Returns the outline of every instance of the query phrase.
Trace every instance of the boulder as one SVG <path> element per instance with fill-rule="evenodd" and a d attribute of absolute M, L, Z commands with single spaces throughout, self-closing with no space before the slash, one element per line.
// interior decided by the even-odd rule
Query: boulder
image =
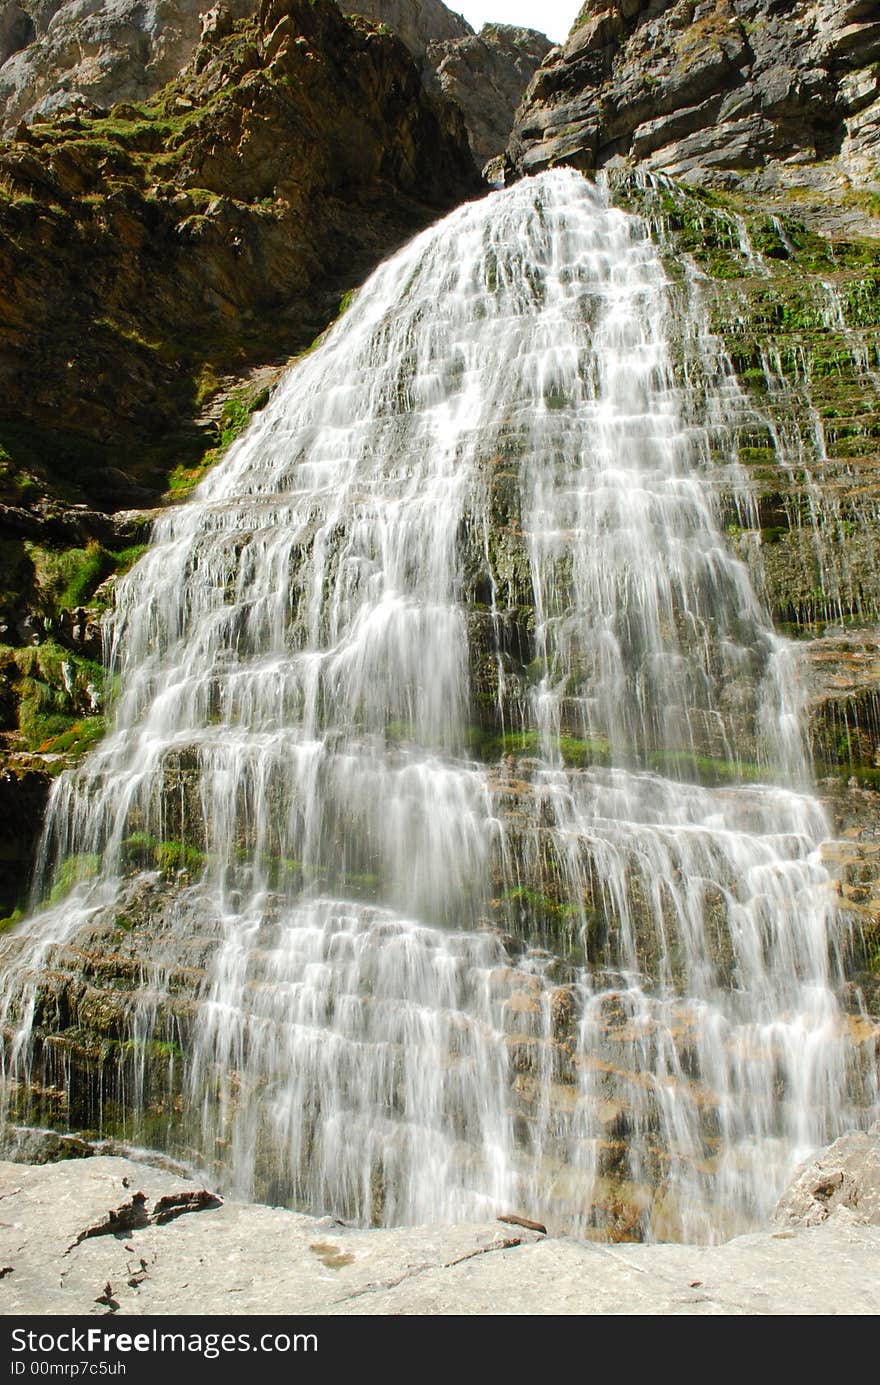
<path fill-rule="evenodd" d="M 880 1123 L 876 1123 L 869 1132 L 851 1132 L 841 1137 L 802 1168 L 780 1199 L 773 1217 L 774 1223 L 781 1226 L 815 1227 L 831 1220 L 850 1225 L 880 1226 Z"/>

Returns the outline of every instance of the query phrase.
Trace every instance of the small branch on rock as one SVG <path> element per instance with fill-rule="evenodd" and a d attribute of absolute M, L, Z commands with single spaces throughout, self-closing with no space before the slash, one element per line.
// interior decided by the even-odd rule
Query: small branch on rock
<path fill-rule="evenodd" d="M 10 1266 L 2 1266 L 0 1269 L 0 1281 L 6 1277 L 10 1274 L 14 1272 L 14 1267 Z"/>
<path fill-rule="evenodd" d="M 133 1289 L 138 1289 L 145 1279 L 149 1277 L 147 1260 L 140 1258 L 140 1268 L 132 1273 L 129 1266 L 129 1277 L 127 1281 L 127 1286 Z"/>
<path fill-rule="evenodd" d="M 489 1245 L 479 1248 L 442 1265 L 444 1269 L 450 1268 L 474 1258 L 490 1253 L 520 1246 L 522 1242 L 520 1238 L 505 1238 L 493 1242 Z"/>
<path fill-rule="evenodd" d="M 539 1222 L 528 1219 L 515 1214 L 500 1215 L 495 1219 L 500 1222 L 516 1226 L 546 1235 L 548 1230 L 545 1225 Z"/>

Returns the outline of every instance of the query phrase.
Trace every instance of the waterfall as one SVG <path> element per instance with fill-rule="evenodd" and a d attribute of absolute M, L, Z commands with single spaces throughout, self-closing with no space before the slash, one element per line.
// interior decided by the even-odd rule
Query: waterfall
<path fill-rule="evenodd" d="M 91 1126 L 106 1130 L 110 1100 L 127 1136 L 192 1157 L 236 1192 L 368 1222 L 459 1220 L 515 1209 L 587 1235 L 717 1238 L 763 1218 L 798 1160 L 845 1128 L 870 1121 L 878 1083 L 842 997 L 845 930 L 820 850 L 830 828 L 809 784 L 795 647 L 776 636 L 743 564 L 728 550 L 718 517 L 722 490 L 749 505 L 730 437 L 739 388 L 691 293 L 676 293 L 644 224 L 574 172 L 555 170 L 461 208 L 381 265 L 325 339 L 287 373 L 272 399 L 189 502 L 160 517 L 148 552 L 120 584 L 107 636 L 110 677 L 119 688 L 113 732 L 78 768 L 55 782 L 43 841 L 36 912 L 4 944 L 5 1095 L 11 1112 L 39 1111 L 40 1093 L 61 1092 L 59 1111 L 82 1109 L 83 1029 L 104 1023 L 115 1080 L 89 1109 Z M 88 986 L 63 981 L 77 955 L 90 965 Z"/>

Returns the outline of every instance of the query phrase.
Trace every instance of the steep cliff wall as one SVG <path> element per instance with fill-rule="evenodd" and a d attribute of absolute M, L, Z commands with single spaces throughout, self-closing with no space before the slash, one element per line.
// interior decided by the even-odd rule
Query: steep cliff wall
<path fill-rule="evenodd" d="M 513 170 L 525 174 L 563 161 L 587 170 L 630 159 L 694 183 L 764 189 L 777 186 L 842 186 L 850 180 L 875 180 L 880 136 L 880 10 L 869 0 L 586 0 L 567 41 L 541 68 L 526 94 L 508 152 Z"/>
<path fill-rule="evenodd" d="M 428 44 L 424 77 L 426 86 L 456 101 L 464 112 L 474 155 L 480 167 L 503 152 L 521 99 L 533 75 L 551 48 L 550 41 L 534 30 L 499 24 L 486 24 L 479 33 Z"/>
<path fill-rule="evenodd" d="M 388 26 L 396 33 L 419 60 L 425 60 L 430 44 L 472 37 L 474 32 L 470 24 L 459 14 L 454 12 L 439 0 L 343 0 L 342 8 L 346 11 Z"/>
<path fill-rule="evenodd" d="M 85 0 L 7 0 L 0 11 L 0 126 L 10 132 L 21 119 L 31 120 L 74 109 L 107 107 L 119 102 L 149 99 L 177 74 L 190 59 L 199 41 L 203 15 L 211 9 L 209 0 Z M 257 8 L 256 0 L 224 0 L 224 9 L 234 18 L 250 17 Z"/>

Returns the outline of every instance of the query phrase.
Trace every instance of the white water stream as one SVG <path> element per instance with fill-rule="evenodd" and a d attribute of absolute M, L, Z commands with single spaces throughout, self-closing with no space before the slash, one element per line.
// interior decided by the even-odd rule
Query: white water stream
<path fill-rule="evenodd" d="M 189 1138 L 232 1189 L 368 1221 L 456 1220 L 510 1207 L 568 1226 L 709 1239 L 766 1214 L 798 1159 L 845 1127 L 867 1120 L 877 1076 L 863 1070 L 838 1002 L 840 926 L 818 849 L 829 827 L 808 786 L 796 665 L 717 526 L 713 467 L 736 477 L 720 425 L 735 387 L 697 312 L 676 321 L 663 263 L 641 220 L 610 207 L 605 194 L 571 171 L 554 171 L 460 209 L 383 264 L 321 345 L 289 372 L 265 410 L 189 502 L 158 521 L 150 550 L 119 587 L 109 662 L 121 685 L 113 734 L 53 793 L 41 871 L 47 885 L 69 857 L 101 860 L 96 873 L 24 924 L 5 971 L 4 1018 L 16 1030 L 6 1077 L 35 1078 L 32 1021 L 40 967 L 91 920 L 113 913 L 140 845 L 184 839 L 191 847 L 164 930 L 169 958 L 188 928 L 214 937 L 184 1060 Z M 469 642 L 485 637 L 498 688 L 475 715 Z M 131 1033 L 148 1037 L 164 971 L 153 942 L 146 999 L 130 1013 Z M 674 367 L 683 341 L 703 353 L 699 384 Z M 519 630 L 519 663 L 504 642 L 511 624 Z"/>

